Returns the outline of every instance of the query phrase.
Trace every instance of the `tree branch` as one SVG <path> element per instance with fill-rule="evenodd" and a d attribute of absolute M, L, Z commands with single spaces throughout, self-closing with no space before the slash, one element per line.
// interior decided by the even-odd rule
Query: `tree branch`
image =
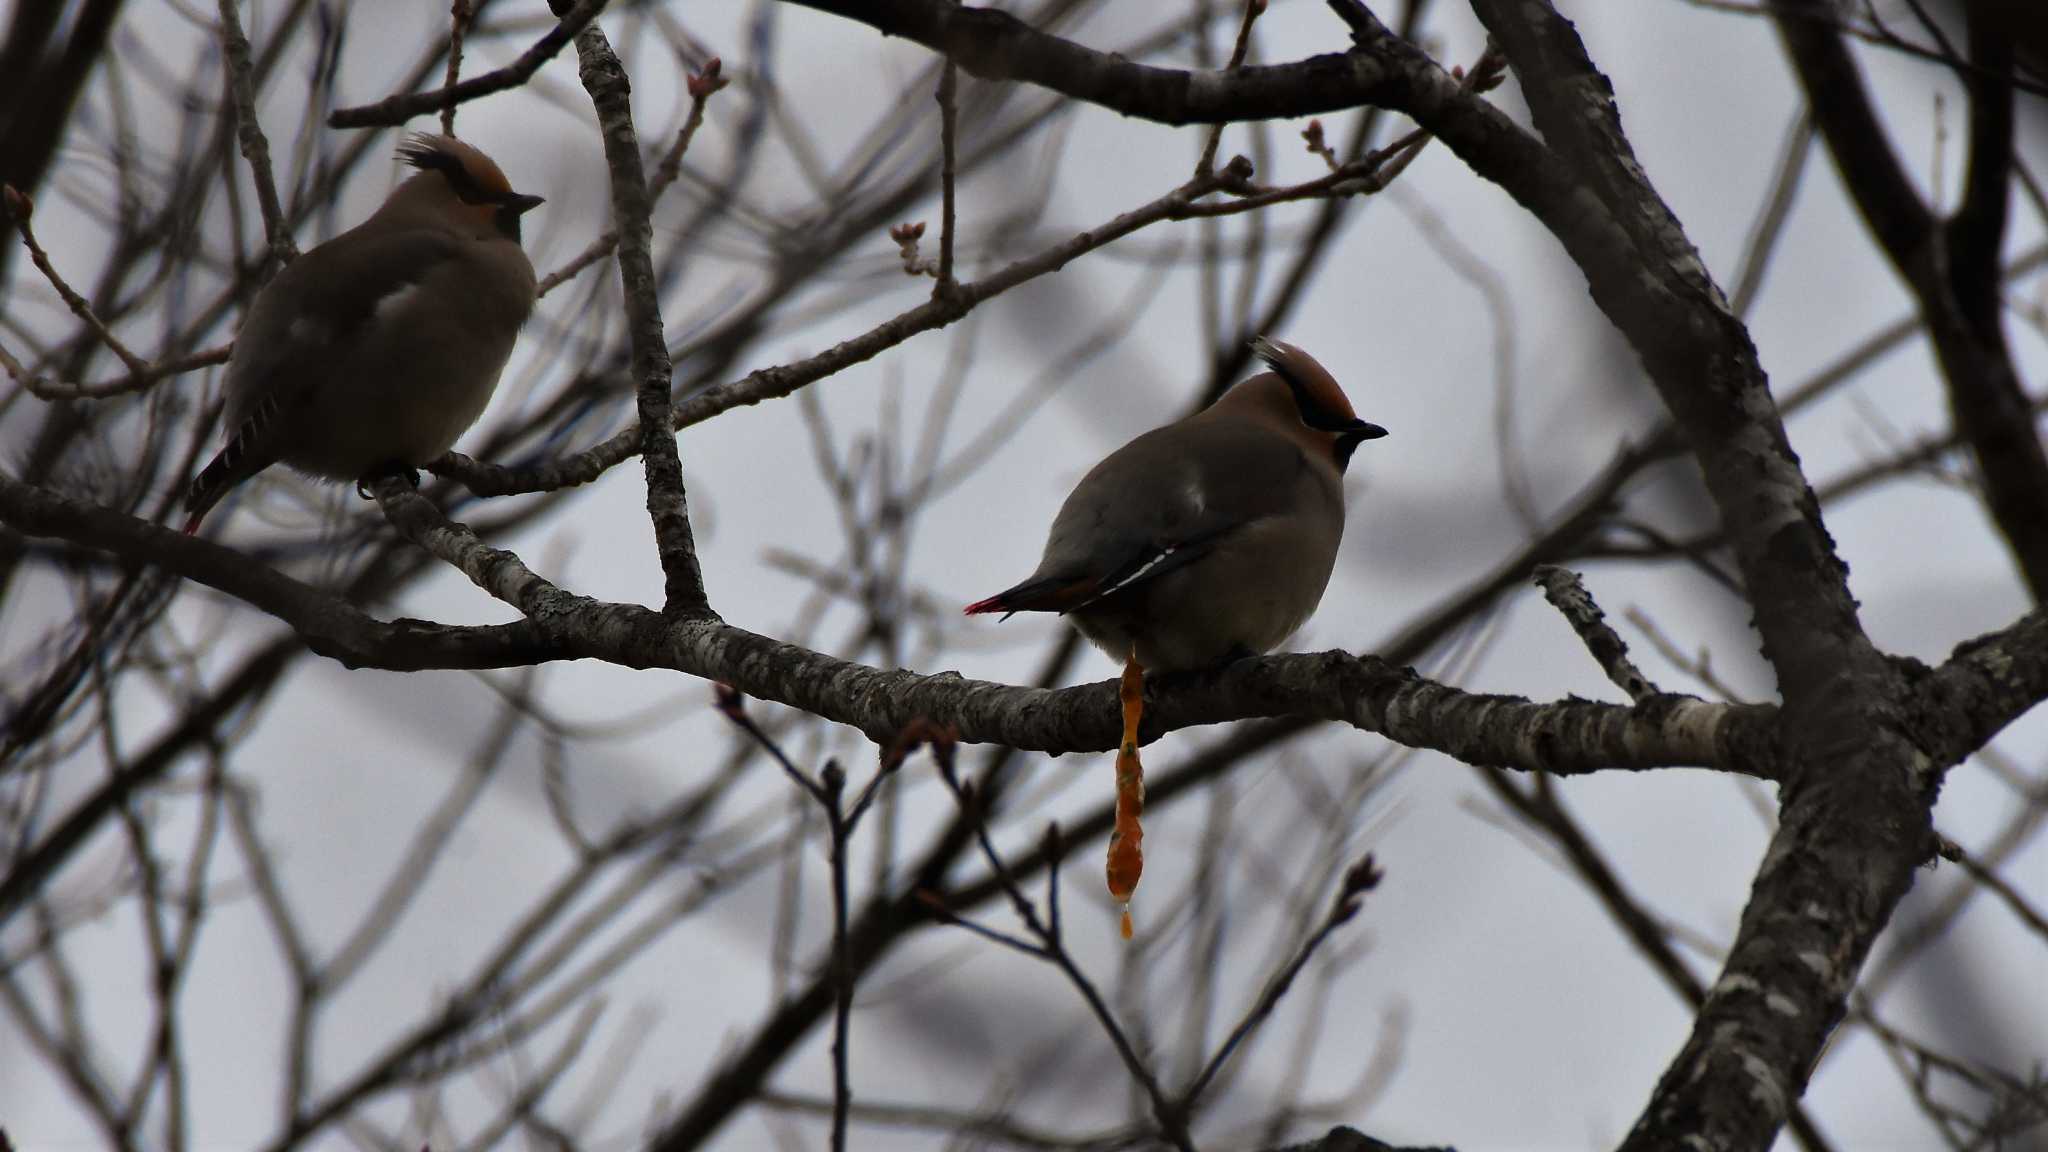
<path fill-rule="evenodd" d="M 204 537 L 190 536 L 93 504 L 72 500 L 0 474 L 0 521 L 27 535 L 61 539 L 114 554 L 133 562 L 151 564 L 244 601 L 290 625 L 313 651 L 348 666 L 408 671 L 436 668 L 480 668 L 520 666 L 560 656 L 528 620 L 501 625 L 462 627 L 405 619 L 389 622 L 377 620 L 336 595 L 298 581 Z"/>
<path fill-rule="evenodd" d="M 956 728 L 962 741 L 1054 753 L 1103 751 L 1117 746 L 1122 721 L 1114 681 L 1049 691 L 970 680 L 948 671 L 929 676 L 856 664 L 703 618 L 671 619 L 638 605 L 600 601 L 563 590 L 535 573 L 518 556 L 485 544 L 394 476 L 372 487 L 395 527 L 527 618 L 516 624 L 469 628 L 373 620 L 337 598 L 255 564 L 229 549 L 0 477 L 0 520 L 31 534 L 65 539 L 169 570 L 238 596 L 300 630 L 315 650 L 354 666 L 399 669 L 499 666 L 556 659 L 595 658 L 629 667 L 663 667 L 734 686 L 747 695 L 784 704 L 854 727 L 883 744 L 920 717 Z M 1330 652 L 1239 660 L 1217 673 L 1162 678 L 1149 683 L 1145 741 L 1181 728 L 1274 716 L 1341 721 L 1407 745 L 1434 749 L 1469 763 L 1571 775 L 1615 768 L 1708 767 L 1774 779 L 1773 708 L 1711 704 L 1687 697 L 1658 695 L 1630 708 L 1572 699 L 1551 703 L 1463 692 L 1373 658 Z"/>
<path fill-rule="evenodd" d="M 1242 187 L 1252 176 L 1249 161 L 1234 161 L 1219 172 L 1199 176 L 1154 200 L 973 282 L 956 285 L 950 292 L 929 298 L 878 325 L 801 361 L 759 369 L 741 378 L 706 389 L 674 406 L 671 422 L 678 431 L 729 410 L 787 396 L 925 332 L 946 327 L 986 301 L 1035 278 L 1055 272 L 1078 257 L 1160 221 L 1186 218 L 1199 199 L 1226 187 Z M 645 437 L 638 423 L 581 452 L 536 466 L 516 469 L 489 464 L 452 452 L 429 465 L 433 472 L 461 481 L 477 495 L 490 496 L 549 490 L 589 483 L 639 451 Z"/>
<path fill-rule="evenodd" d="M 651 199 L 632 117 L 628 76 L 600 27 L 589 23 L 576 37 L 580 77 L 595 106 L 608 163 L 624 311 L 631 344 L 648 509 L 665 580 L 665 614 L 706 617 L 712 615 L 696 550 L 675 434 L 671 428 L 671 363 L 660 313 L 659 290 L 651 256 Z M 551 0 L 551 5 L 567 24 L 566 0 Z"/>
<path fill-rule="evenodd" d="M 523 85 L 600 14 L 608 0 L 580 0 L 565 13 L 558 13 L 559 22 L 509 65 L 430 92 L 401 93 L 371 104 L 339 109 L 328 115 L 328 126 L 337 129 L 400 125 L 412 117 L 448 110 L 476 98 Z M 459 50 L 459 42 L 451 34 L 450 47 L 451 61 Z"/>
<path fill-rule="evenodd" d="M 219 0 L 220 30 L 230 96 L 236 115 L 237 133 L 242 154 L 249 166 L 264 223 L 272 263 L 278 268 L 296 257 L 297 249 L 276 189 L 267 140 L 257 114 L 254 69 L 250 54 L 250 45 L 236 13 L 236 0 Z"/>
<path fill-rule="evenodd" d="M 1888 142 L 1860 72 L 1834 26 L 1835 9 L 1824 0 L 1768 0 L 1780 34 L 1835 163 L 1874 237 L 1896 263 L 1908 263 L 1929 237 L 1936 223 Z"/>
<path fill-rule="evenodd" d="M 1122 716 L 1113 681 L 1053 691 L 969 680 L 949 671 L 930 676 L 855 664 L 710 620 L 666 620 L 640 606 L 597 601 L 562 590 L 534 573 L 511 553 L 490 547 L 442 515 L 400 479 L 388 477 L 373 488 L 390 517 L 409 537 L 533 620 L 563 653 L 637 667 L 663 667 L 732 685 L 749 696 L 775 701 L 858 729 L 883 745 L 919 718 L 952 727 L 963 741 L 1054 753 L 1104 751 L 1118 746 Z M 1186 727 L 1282 715 L 1341 721 L 1407 745 L 1432 748 L 1472 763 L 1572 774 L 1609 768 L 1714 767 L 1770 778 L 1774 756 L 1767 738 L 1772 711 L 1762 707 L 1735 708 L 1667 695 L 1630 708 L 1573 700 L 1550 704 L 1461 692 L 1373 658 L 1332 652 L 1244 659 L 1216 673 L 1158 680 L 1149 683 L 1145 740 Z"/>
<path fill-rule="evenodd" d="M 1577 573 L 1557 565 L 1543 564 L 1534 569 L 1535 580 L 1549 602 L 1563 615 L 1610 680 L 1634 701 L 1639 702 L 1660 694 L 1660 690 L 1645 677 L 1629 658 L 1626 644 L 1605 620 L 1605 616 Z"/>
<path fill-rule="evenodd" d="M 2048 603 L 2048 516 L 2048 455 L 2028 416 L 2027 397 L 2003 333 L 1998 262 L 2005 232 L 2011 168 L 2013 121 L 2010 42 L 1992 33 L 1987 17 L 1971 17 L 1971 50 L 1976 65 L 1965 74 L 1970 91 L 1970 150 L 1963 201 L 1956 215 L 1942 227 L 1911 184 L 1891 147 L 1860 73 L 1838 31 L 1814 16 L 1827 13 L 1822 0 L 1772 0 L 1771 8 L 1843 183 L 1895 270 L 1916 298 L 1942 370 L 1954 422 L 1971 446 L 1984 482 L 1986 504 L 2037 604 Z"/>
<path fill-rule="evenodd" d="M 1359 52 L 1320 55 L 1286 65 L 1192 72 L 1137 64 L 1115 54 L 1099 52 L 1036 29 L 998 9 L 962 6 L 940 0 L 796 0 L 798 4 L 869 25 L 885 35 L 907 38 L 944 55 L 972 75 L 987 80 L 1020 80 L 1138 118 L 1174 125 L 1299 117 L 1343 110 L 1371 102 L 1387 79 L 1382 62 Z"/>
<path fill-rule="evenodd" d="M 2013 46 L 1988 17 L 1975 13 L 1969 17 L 1970 51 L 1975 68 L 1965 74 L 1969 92 L 1970 147 L 1961 202 L 1946 226 L 1951 278 L 1964 311 L 1980 330 L 1997 324 L 2000 301 L 2000 258 L 2006 234 L 2014 157 Z"/>
<path fill-rule="evenodd" d="M 1783 429 L 1749 337 L 1636 159 L 1622 131 L 1610 84 L 1594 67 L 1571 25 L 1545 3 L 1475 0 L 1475 8 L 1516 69 L 1538 129 L 1628 242 L 1598 249 L 1548 216 L 1552 203 L 1518 194 L 1564 243 L 1588 278 L 1595 300 L 1628 338 L 1691 444 L 1731 538 L 1767 656 L 1779 676 L 1788 772 L 1779 828 L 1757 875 L 1727 964 L 1623 1148 L 1669 1148 L 1685 1141 L 1709 1149 L 1766 1149 L 1801 1094 L 1826 1039 L 1841 1018 L 1860 965 L 1934 844 L 1928 809 L 1945 764 L 1931 763 L 1901 723 L 1905 681 L 1863 634 L 1838 556 Z M 1437 134 L 1484 174 L 1511 188 L 1523 177 L 1445 129 Z"/>
<path fill-rule="evenodd" d="M 1940 763 L 1954 763 L 1984 747 L 1999 731 L 2048 698 L 2048 610 L 2037 609 L 2004 629 L 1962 643 L 1938 670 L 1914 669 L 1913 701 L 1914 729 L 1929 755 Z"/>

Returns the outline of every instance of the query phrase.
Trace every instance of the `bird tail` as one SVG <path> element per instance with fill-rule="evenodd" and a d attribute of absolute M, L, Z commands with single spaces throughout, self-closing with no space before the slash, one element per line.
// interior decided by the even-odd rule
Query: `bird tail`
<path fill-rule="evenodd" d="M 229 442 L 193 480 L 186 493 L 185 506 L 188 514 L 183 529 L 186 535 L 195 535 L 208 511 L 216 504 L 237 484 L 253 472 L 239 466 L 246 457 L 239 438 Z"/>
<path fill-rule="evenodd" d="M 966 615 L 986 614 L 1000 611 L 1004 613 L 1005 620 L 1017 610 L 1007 607 L 1004 593 L 967 605 L 963 611 Z"/>
<path fill-rule="evenodd" d="M 276 420 L 279 407 L 273 394 L 264 398 L 238 427 L 228 441 L 190 484 L 184 502 L 188 514 L 183 530 L 186 535 L 195 535 L 205 515 L 235 487 L 275 461 L 275 455 L 260 450 Z"/>
<path fill-rule="evenodd" d="M 1021 611 L 1044 611 L 1065 612 L 1086 602 L 1092 598 L 1100 582 L 1092 579 L 1075 580 L 1063 577 L 1053 577 L 1026 581 L 986 599 L 968 605 L 963 612 L 968 615 L 1004 612 L 1004 618 Z"/>

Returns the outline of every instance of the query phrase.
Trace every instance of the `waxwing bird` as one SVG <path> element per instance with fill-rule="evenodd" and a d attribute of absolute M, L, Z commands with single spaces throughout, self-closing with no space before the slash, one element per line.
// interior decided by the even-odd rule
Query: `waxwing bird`
<path fill-rule="evenodd" d="M 399 148 L 399 156 L 418 172 L 401 183 L 367 221 L 298 257 L 257 293 L 238 334 L 225 383 L 227 442 L 189 487 L 187 533 L 194 533 L 208 510 L 237 485 L 278 461 L 315 478 L 355 482 L 395 471 L 411 471 L 449 450 L 485 409 L 536 296 L 536 276 L 520 245 L 520 217 L 543 200 L 513 191 L 500 168 L 481 151 L 449 136 L 415 135 Z"/>
<path fill-rule="evenodd" d="M 1029 579 L 964 609 L 968 613 L 1050 611 L 1068 615 L 1085 636 L 1123 663 L 1124 736 L 1118 764 L 1120 834 L 1111 835 L 1111 894 L 1126 902 L 1140 866 L 1136 817 L 1143 787 L 1135 752 L 1144 672 L 1190 671 L 1269 651 L 1287 639 L 1312 614 L 1328 584 L 1343 531 L 1342 476 L 1358 443 L 1386 435 L 1384 428 L 1358 419 L 1337 381 L 1306 351 L 1261 337 L 1252 346 L 1271 371 L 1251 377 L 1193 416 L 1137 437 L 1085 474 L 1055 517 L 1040 564 Z"/>
<path fill-rule="evenodd" d="M 1052 611 L 1068 615 L 1085 635 L 1111 655 L 1156 672 L 1196 670 L 1271 650 L 1290 636 L 1315 609 L 1331 575 L 1343 529 L 1342 476 L 1358 443 L 1386 435 L 1384 429 L 1359 419 L 1335 379 L 1299 347 L 1260 338 L 1253 347 L 1273 371 L 1250 377 L 1194 416 L 1141 435 L 1100 462 L 1074 488 L 1054 520 L 1039 568 L 1021 584 L 967 607 L 966 613 Z"/>

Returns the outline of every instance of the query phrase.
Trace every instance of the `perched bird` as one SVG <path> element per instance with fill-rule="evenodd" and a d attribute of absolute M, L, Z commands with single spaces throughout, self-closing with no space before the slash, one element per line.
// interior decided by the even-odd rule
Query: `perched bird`
<path fill-rule="evenodd" d="M 1385 435 L 1385 429 L 1358 419 L 1340 387 L 1324 368 L 1300 348 L 1260 338 L 1253 347 L 1272 369 L 1235 385 L 1200 413 L 1140 436 L 1101 461 L 1080 481 L 1055 517 L 1039 568 L 1021 584 L 965 608 L 967 613 L 1053 611 L 1069 615 L 1082 633 L 1111 655 L 1159 673 L 1207 668 L 1277 647 L 1311 615 L 1328 583 L 1343 530 L 1342 476 L 1358 443 Z"/>
<path fill-rule="evenodd" d="M 1358 443 L 1386 435 L 1384 428 L 1358 419 L 1337 381 L 1305 351 L 1261 337 L 1252 346 L 1272 371 L 1251 377 L 1193 416 L 1139 436 L 1096 465 L 1071 492 L 1055 519 L 1038 570 L 1017 586 L 966 607 L 966 613 L 1052 611 L 1067 615 L 1088 638 L 1123 663 L 1124 740 L 1118 766 L 1121 843 L 1112 836 L 1110 888 L 1118 899 L 1127 900 L 1139 867 L 1136 817 L 1143 784 L 1135 753 L 1144 673 L 1199 670 L 1270 650 L 1286 640 L 1313 612 L 1328 584 L 1344 527 L 1342 476 Z M 1127 828 L 1122 808 L 1132 804 Z"/>
<path fill-rule="evenodd" d="M 484 411 L 536 297 L 536 276 L 520 245 L 520 217 L 543 200 L 514 192 L 499 167 L 482 152 L 450 136 L 415 135 L 399 148 L 399 156 L 419 171 L 398 186 L 369 220 L 298 257 L 258 292 L 237 335 L 226 384 L 227 443 L 192 483 L 186 499 L 188 535 L 228 490 L 280 461 L 313 477 L 351 482 L 415 469 L 447 451 Z"/>

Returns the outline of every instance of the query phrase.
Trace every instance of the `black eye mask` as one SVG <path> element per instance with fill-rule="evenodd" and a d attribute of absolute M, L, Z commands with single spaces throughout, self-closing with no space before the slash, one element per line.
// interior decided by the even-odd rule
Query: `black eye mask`
<path fill-rule="evenodd" d="M 1281 371 L 1279 375 L 1288 385 L 1303 423 L 1314 430 L 1338 434 L 1334 450 L 1335 461 L 1340 473 L 1346 471 L 1352 454 L 1361 442 L 1386 436 L 1388 431 L 1377 425 L 1331 411 L 1317 403 L 1304 385 L 1289 373 Z"/>
<path fill-rule="evenodd" d="M 400 154 L 405 162 L 418 169 L 440 173 L 460 200 L 466 204 L 498 206 L 493 220 L 500 233 L 516 241 L 520 239 L 520 215 L 545 202 L 541 197 L 521 194 L 507 190 L 499 191 L 487 189 L 477 181 L 459 157 L 425 143 L 410 143 L 400 148 Z"/>

